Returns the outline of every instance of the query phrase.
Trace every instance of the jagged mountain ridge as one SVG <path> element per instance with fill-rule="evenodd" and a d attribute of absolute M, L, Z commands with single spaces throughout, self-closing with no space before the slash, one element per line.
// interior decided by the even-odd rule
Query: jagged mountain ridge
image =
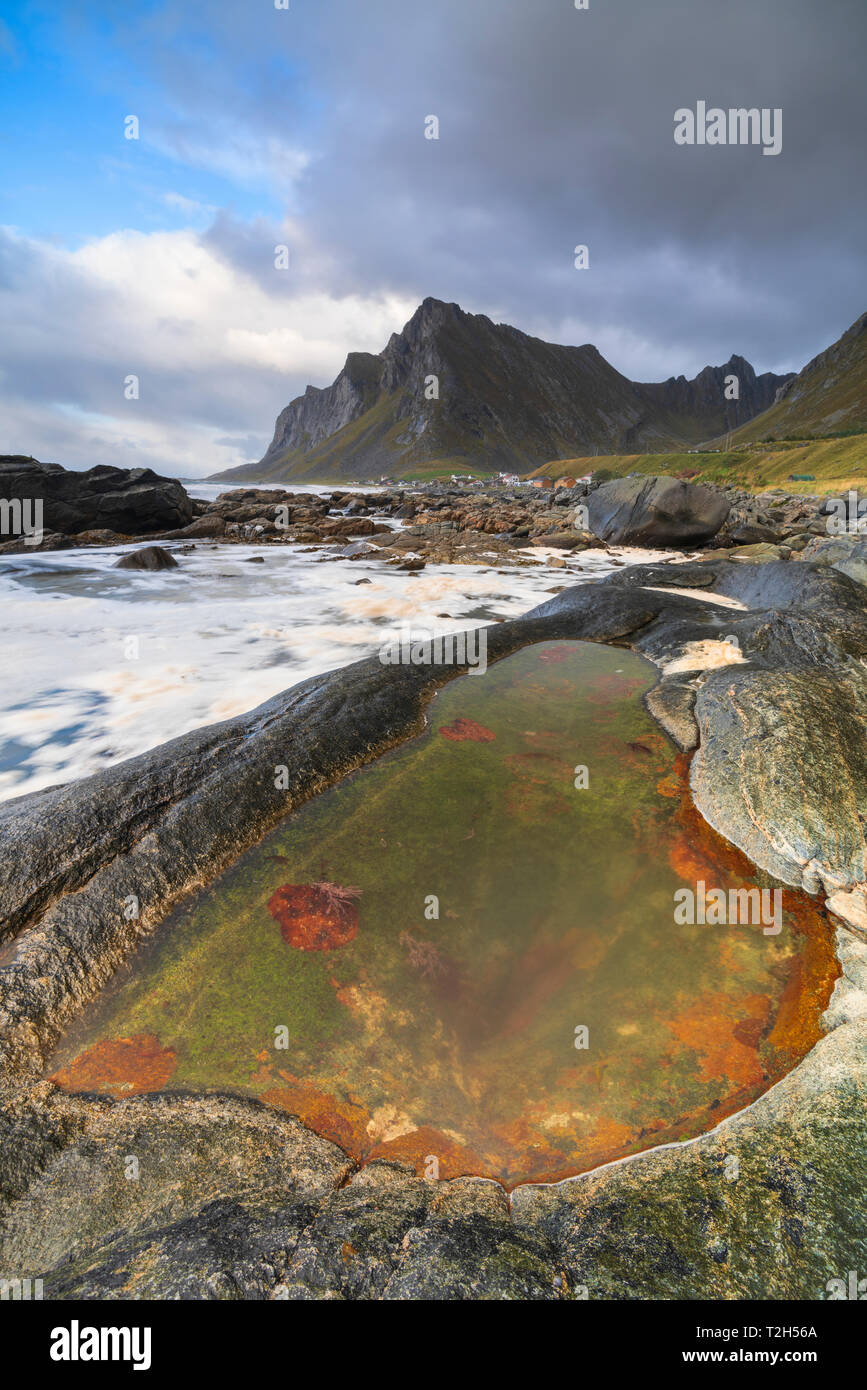
<path fill-rule="evenodd" d="M 867 313 L 863 313 L 837 341 L 814 357 L 801 371 L 782 384 L 772 405 L 733 435 L 733 443 L 830 436 L 847 433 L 867 432 Z"/>
<path fill-rule="evenodd" d="M 756 373 L 745 359 L 733 356 L 724 367 L 708 367 L 692 381 L 680 376 L 661 383 L 634 383 L 615 370 L 592 344 L 576 347 L 552 344 L 429 297 L 379 354 L 352 352 L 331 387 L 309 387 L 279 414 L 270 448 L 260 462 L 214 475 L 222 480 L 355 480 L 434 464 L 492 472 L 501 469 L 524 473 L 544 462 L 595 452 L 606 453 L 689 446 L 743 423 L 770 404 L 787 377 Z M 730 372 L 740 376 L 740 400 L 726 402 L 722 382 Z M 436 376 L 440 398 L 427 399 L 426 382 Z"/>

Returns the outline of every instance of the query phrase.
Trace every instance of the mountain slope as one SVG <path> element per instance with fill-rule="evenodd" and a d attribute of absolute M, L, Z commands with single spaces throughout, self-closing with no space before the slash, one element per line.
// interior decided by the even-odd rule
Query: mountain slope
<path fill-rule="evenodd" d="M 732 443 L 828 436 L 867 431 L 867 313 L 865 313 L 832 345 L 810 361 L 801 372 L 780 387 L 774 404 L 732 435 Z"/>
<path fill-rule="evenodd" d="M 325 389 L 309 387 L 280 413 L 268 451 L 260 462 L 215 475 L 218 480 L 354 480 L 395 472 L 430 471 L 432 466 L 488 473 L 501 469 L 524 473 L 544 462 L 583 453 L 652 450 L 695 444 L 740 424 L 768 406 L 785 377 L 756 375 L 747 361 L 734 356 L 724 367 L 706 368 L 693 382 L 681 377 L 657 384 L 633 383 L 616 371 L 592 345 L 572 347 L 548 343 L 429 297 L 380 354 L 351 353 L 334 383 Z M 725 402 L 722 381 L 731 371 L 740 376 L 740 401 Z M 438 399 L 428 399 L 431 376 L 438 380 Z"/>

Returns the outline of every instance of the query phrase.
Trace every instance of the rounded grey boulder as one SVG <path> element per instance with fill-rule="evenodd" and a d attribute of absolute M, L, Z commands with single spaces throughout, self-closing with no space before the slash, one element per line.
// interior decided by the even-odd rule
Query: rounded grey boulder
<path fill-rule="evenodd" d="M 730 504 L 722 493 L 706 486 L 687 483 L 671 477 L 632 476 L 604 483 L 588 496 L 589 528 L 598 539 L 616 544 L 663 546 L 700 542 L 715 536 L 729 515 Z"/>

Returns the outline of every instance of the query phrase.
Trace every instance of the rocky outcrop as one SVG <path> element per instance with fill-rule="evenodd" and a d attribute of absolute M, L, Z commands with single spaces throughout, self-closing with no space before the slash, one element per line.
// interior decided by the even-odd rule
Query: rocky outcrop
<path fill-rule="evenodd" d="M 671 546 L 705 541 L 717 533 L 728 516 L 729 503 L 718 490 L 665 477 L 632 476 L 605 483 L 590 493 L 587 502 L 590 530 L 601 540 L 620 545 Z"/>
<path fill-rule="evenodd" d="M 804 562 L 736 563 L 720 557 L 707 563 L 633 568 L 595 586 L 566 590 L 527 616 L 489 628 L 489 661 L 532 641 L 569 637 L 629 644 L 659 666 L 658 718 L 699 747 L 693 762 L 693 793 L 706 818 L 774 877 L 831 895 L 841 971 L 826 1017 L 827 1034 L 795 1069 L 755 1103 L 694 1140 L 661 1147 L 555 1185 L 523 1185 L 511 1193 L 475 1178 L 428 1182 L 399 1164 L 373 1163 L 357 1171 L 340 1150 L 268 1106 L 227 1096 L 163 1095 L 122 1100 L 66 1095 L 38 1076 L 57 1032 L 183 893 L 203 883 L 302 801 L 420 728 L 426 702 L 444 677 L 436 667 L 385 667 L 373 659 L 307 681 L 245 716 L 192 734 L 84 781 L 5 804 L 0 815 L 7 850 L 1 866 L 7 947 L 0 970 L 2 1085 L 0 1092 L 0 1275 L 43 1278 L 48 1298 L 453 1299 L 817 1299 L 863 1264 L 867 1238 L 867 948 L 850 905 L 863 900 L 867 770 L 862 668 L 867 659 L 867 619 L 861 586 L 833 568 Z M 288 786 L 274 787 L 275 764 L 289 767 Z M 139 1158 L 140 1178 L 128 1181 L 127 1156 Z M 131 894 L 141 906 L 138 919 L 123 912 Z"/>
<path fill-rule="evenodd" d="M 779 393 L 792 379 L 792 373 L 782 375 L 770 372 L 757 375 L 751 364 L 743 356 L 733 355 L 725 365 L 716 367 L 707 366 L 691 381 L 682 375 L 659 384 L 643 384 L 641 389 L 654 406 L 671 413 L 674 428 L 677 420 L 692 418 L 701 420 L 705 438 L 715 437 L 740 426 L 771 406 Z M 733 377 L 736 383 L 737 399 L 728 399 L 727 384 L 734 390 Z"/>
<path fill-rule="evenodd" d="M 725 367 L 706 368 L 692 383 L 681 377 L 658 385 L 635 384 L 615 370 L 591 344 L 575 347 L 550 343 L 429 297 L 379 355 L 352 352 L 334 383 L 323 389 L 309 387 L 280 413 L 268 452 L 260 462 L 216 475 L 218 480 L 269 479 L 366 478 L 427 460 L 449 461 L 459 471 L 470 464 L 484 472 L 528 472 L 547 462 L 594 453 L 629 453 L 640 447 L 658 450 L 696 443 L 768 406 L 783 377 L 757 375 L 743 358 L 732 358 Z M 726 403 L 723 380 L 732 370 L 743 377 L 740 402 Z"/>
<path fill-rule="evenodd" d="M 23 456 L 2 456 L 0 460 L 0 499 L 42 502 L 43 531 L 68 536 L 94 529 L 103 529 L 126 536 L 144 534 L 185 526 L 193 518 L 193 503 L 179 482 L 159 476 L 149 469 L 122 469 L 101 465 L 82 472 L 67 470 L 57 464 L 45 463 Z"/>

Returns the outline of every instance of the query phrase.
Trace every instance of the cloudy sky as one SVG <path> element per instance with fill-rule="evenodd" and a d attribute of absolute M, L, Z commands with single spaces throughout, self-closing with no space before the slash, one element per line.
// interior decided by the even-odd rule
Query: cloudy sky
<path fill-rule="evenodd" d="M 282 10 L 271 0 L 72 0 L 65 4 L 6 0 L 0 32 L 0 299 L 4 328 L 0 345 L 1 452 L 23 452 L 78 468 L 106 462 L 192 477 L 261 457 L 278 411 L 308 384 L 330 383 L 350 349 L 378 351 L 429 294 L 554 341 L 595 344 L 626 376 L 654 381 L 744 353 L 760 371 L 797 369 L 867 309 L 867 181 L 864 177 L 866 4 L 860 0 L 594 0 L 582 11 L 570 0 L 290 0 Z M 783 108 L 782 153 L 769 158 L 757 147 L 675 145 L 674 110 L 697 103 Z M 576 271 L 572 252 L 579 242 L 590 247 L 590 270 Z M 124 379 L 139 376 L 139 400 L 125 399 Z M 439 140 L 425 140 L 425 118 L 439 119 Z M 275 246 L 289 247 L 289 268 L 275 267 Z M 139 139 L 125 139 L 129 115 L 137 117 Z"/>

